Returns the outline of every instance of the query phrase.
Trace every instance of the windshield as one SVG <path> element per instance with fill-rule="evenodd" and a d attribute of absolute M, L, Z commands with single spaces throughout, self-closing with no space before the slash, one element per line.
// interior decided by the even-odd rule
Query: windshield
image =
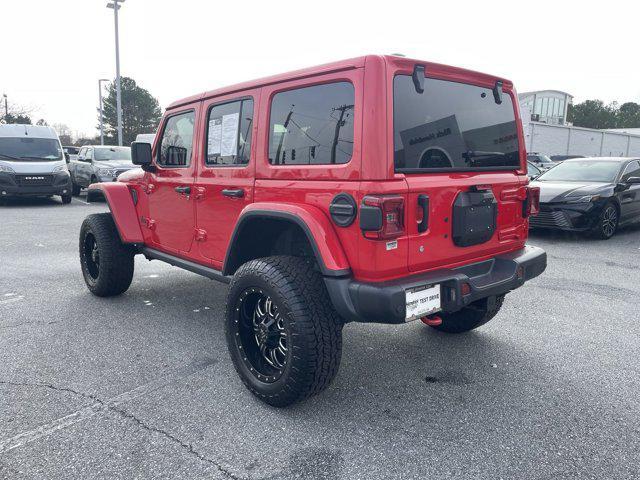
<path fill-rule="evenodd" d="M 75 155 L 79 153 L 79 148 L 77 147 L 66 146 L 62 148 L 65 152 L 71 155 Z"/>
<path fill-rule="evenodd" d="M 26 137 L 0 137 L 0 157 L 4 160 L 16 160 L 27 161 L 32 160 L 36 161 L 40 160 L 51 161 L 62 159 L 62 151 L 59 143 L 57 139 L 49 138 L 37 138 L 24 136 Z"/>
<path fill-rule="evenodd" d="M 397 75 L 394 80 L 394 161 L 396 171 L 414 172 L 428 170 L 470 170 L 483 168 L 498 169 L 515 169 L 520 166 L 518 136 L 514 107 L 510 96 L 503 93 L 501 105 L 496 103 L 491 89 L 461 83 L 425 78 L 424 93 L 416 92 L 411 75 Z"/>
<path fill-rule="evenodd" d="M 620 163 L 613 161 L 581 160 L 566 161 L 556 166 L 536 179 L 538 181 L 554 181 L 577 182 L 605 182 L 609 183 L 614 182 L 620 168 Z"/>
<path fill-rule="evenodd" d="M 94 160 L 99 161 L 122 160 L 131 160 L 131 151 L 130 147 L 107 147 L 103 148 L 94 148 Z"/>
<path fill-rule="evenodd" d="M 556 163 L 547 156 L 548 155 L 538 154 L 530 154 L 532 155 L 528 155 L 528 160 L 532 161 L 533 162 L 546 163 L 552 164 Z"/>

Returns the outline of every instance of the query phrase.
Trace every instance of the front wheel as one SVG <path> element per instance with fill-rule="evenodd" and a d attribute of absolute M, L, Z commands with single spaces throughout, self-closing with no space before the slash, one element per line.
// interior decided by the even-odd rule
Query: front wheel
<path fill-rule="evenodd" d="M 617 229 L 619 220 L 618 210 L 613 203 L 608 203 L 601 212 L 598 223 L 591 234 L 596 238 L 603 239 L 605 240 L 611 238 L 615 233 Z"/>
<path fill-rule="evenodd" d="M 470 304 L 466 307 L 454 313 L 444 313 L 440 315 L 443 322 L 439 325 L 431 327 L 446 333 L 463 333 L 475 329 L 491 320 L 499 311 L 503 303 L 505 295 L 498 295 L 479 300 Z"/>
<path fill-rule="evenodd" d="M 126 291 L 132 282 L 134 267 L 134 252 L 131 247 L 122 243 L 113 219 L 110 213 L 90 214 L 84 221 L 81 227 L 79 242 L 79 252 L 82 271 L 85 282 L 89 290 L 96 296 L 105 297 L 118 295 Z"/>
<path fill-rule="evenodd" d="M 228 348 L 235 368 L 246 387 L 261 400 L 273 406 L 284 407 L 319 393 L 328 386 L 338 370 L 341 357 L 342 335 L 342 322 L 332 305 L 322 279 L 311 263 L 302 258 L 285 256 L 275 256 L 250 261 L 242 265 L 233 277 L 227 297 L 225 327 Z"/>
<path fill-rule="evenodd" d="M 81 191 L 81 187 L 72 180 L 72 195 L 75 196 L 79 196 Z"/>
<path fill-rule="evenodd" d="M 69 194 L 65 194 L 60 196 L 63 204 L 67 204 L 71 203 L 72 199 L 72 196 Z"/>

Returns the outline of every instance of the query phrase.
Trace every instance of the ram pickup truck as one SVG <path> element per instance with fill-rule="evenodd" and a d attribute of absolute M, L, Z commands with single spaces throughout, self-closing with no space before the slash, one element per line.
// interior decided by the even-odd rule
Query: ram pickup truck
<path fill-rule="evenodd" d="M 115 181 L 120 174 L 131 169 L 138 168 L 131 161 L 131 151 L 130 147 L 107 146 L 96 146 L 88 145 L 80 148 L 76 159 L 70 159 L 68 166 L 71 175 L 73 195 L 78 195 L 82 188 L 87 188 L 90 184 L 100 182 L 110 182 Z"/>
<path fill-rule="evenodd" d="M 131 286 L 135 255 L 165 262 L 229 285 L 224 318 L 226 340 L 235 369 L 248 389 L 267 404 L 284 407 L 327 388 L 340 365 L 343 327 L 348 322 L 406 323 L 416 320 L 445 333 L 464 333 L 485 324 L 498 313 L 507 294 L 546 270 L 546 253 L 541 249 L 527 244 L 529 218 L 538 211 L 539 190 L 528 185 L 525 148 L 516 92 L 507 79 L 448 66 L 396 56 L 364 56 L 197 94 L 169 105 L 153 144 L 133 142 L 132 161 L 143 168 L 122 173 L 116 182 L 91 184 L 87 200 L 106 199 L 111 212 L 87 216 L 79 235 L 80 264 L 88 289 L 97 296 L 120 295 Z M 509 317 L 501 322 L 508 329 Z"/>

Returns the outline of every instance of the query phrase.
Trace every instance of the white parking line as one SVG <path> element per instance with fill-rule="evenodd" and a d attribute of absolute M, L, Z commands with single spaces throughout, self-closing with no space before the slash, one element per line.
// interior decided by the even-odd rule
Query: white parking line
<path fill-rule="evenodd" d="M 24 300 L 25 297 L 23 295 L 20 295 L 16 296 L 11 296 L 5 299 L 0 300 L 0 306 L 2 306 L 13 303 L 16 303 L 20 301 Z"/>
<path fill-rule="evenodd" d="M 78 199 L 80 198 L 74 197 L 73 196 L 72 201 L 75 201 L 82 204 L 88 205 L 91 203 Z"/>
<path fill-rule="evenodd" d="M 0 453 L 6 452 L 54 433 L 59 430 L 63 429 L 90 418 L 100 413 L 113 410 L 117 413 L 121 413 L 122 408 L 117 408 L 122 404 L 130 401 L 159 389 L 184 377 L 191 375 L 216 363 L 213 359 L 208 359 L 198 364 L 192 364 L 179 369 L 173 373 L 104 401 L 98 400 L 90 405 L 61 418 L 52 421 L 37 428 L 0 441 Z M 46 385 L 37 385 L 33 387 L 46 387 Z"/>

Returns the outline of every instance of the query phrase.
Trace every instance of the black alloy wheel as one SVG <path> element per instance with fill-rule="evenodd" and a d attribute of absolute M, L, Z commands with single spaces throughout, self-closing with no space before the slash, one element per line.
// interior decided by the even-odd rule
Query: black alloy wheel
<path fill-rule="evenodd" d="M 256 379 L 268 383 L 272 383 L 281 377 L 289 357 L 287 334 L 284 319 L 273 299 L 262 290 L 255 288 L 248 288 L 241 294 L 236 304 L 235 325 L 234 329 L 236 346 L 243 353 L 243 361 L 246 367 Z"/>

